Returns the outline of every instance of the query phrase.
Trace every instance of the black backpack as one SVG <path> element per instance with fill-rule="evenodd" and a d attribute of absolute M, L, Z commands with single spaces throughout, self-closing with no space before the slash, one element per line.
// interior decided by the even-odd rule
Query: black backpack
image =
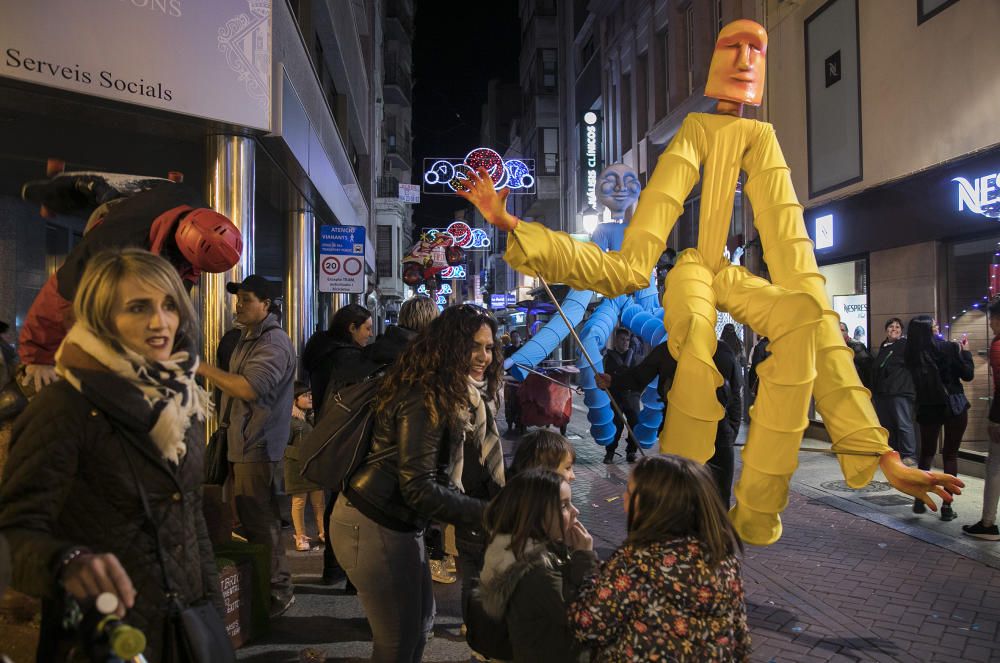
<path fill-rule="evenodd" d="M 339 493 L 370 452 L 375 422 L 375 397 L 382 381 L 379 375 L 354 384 L 341 387 L 328 395 L 324 402 L 322 414 L 311 432 L 301 442 L 300 455 L 303 459 L 301 477 Z"/>

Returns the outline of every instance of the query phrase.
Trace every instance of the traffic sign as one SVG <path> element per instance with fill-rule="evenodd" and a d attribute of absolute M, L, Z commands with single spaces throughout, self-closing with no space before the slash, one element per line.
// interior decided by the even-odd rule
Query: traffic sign
<path fill-rule="evenodd" d="M 320 292 L 343 293 L 360 293 L 365 291 L 365 264 L 364 260 L 365 242 L 365 226 L 333 226 L 323 225 L 320 234 L 320 251 L 318 287 Z"/>

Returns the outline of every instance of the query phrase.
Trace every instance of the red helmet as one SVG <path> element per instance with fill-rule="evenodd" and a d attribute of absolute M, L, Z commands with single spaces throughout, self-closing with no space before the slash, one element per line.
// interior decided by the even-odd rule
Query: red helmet
<path fill-rule="evenodd" d="M 191 211 L 180 221 L 175 236 L 176 243 L 183 256 L 196 268 L 202 272 L 219 273 L 227 271 L 237 264 L 241 256 L 243 245 L 242 235 L 235 225 L 225 216 L 207 208 L 196 208 Z"/>

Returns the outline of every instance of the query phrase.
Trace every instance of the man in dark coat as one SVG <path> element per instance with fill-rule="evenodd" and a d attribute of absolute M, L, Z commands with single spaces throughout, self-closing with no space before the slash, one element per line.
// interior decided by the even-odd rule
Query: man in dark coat
<path fill-rule="evenodd" d="M 634 355 L 635 350 L 631 343 L 631 332 L 622 326 L 615 330 L 613 346 L 604 353 L 604 370 L 612 379 L 635 364 Z M 610 388 L 609 392 L 624 414 L 630 428 L 634 429 L 638 422 L 640 407 L 639 397 L 642 387 L 636 389 L 626 387 L 623 383 L 615 381 Z M 604 464 L 612 464 L 619 440 L 624 430 L 624 426 L 621 417 L 615 412 L 614 421 L 616 428 L 614 438 L 606 448 Z M 633 436 L 628 436 L 626 443 L 626 461 L 630 463 L 635 462 L 638 446 Z"/>
<path fill-rule="evenodd" d="M 717 369 L 724 379 L 723 385 L 716 390 L 717 399 L 725 408 L 725 415 L 718 424 L 714 455 L 707 463 L 715 478 L 720 495 L 727 509 L 730 505 L 734 470 L 734 445 L 740 429 L 742 406 L 741 392 L 742 382 L 742 371 L 734 352 L 726 343 L 718 343 L 713 359 Z M 603 373 L 597 377 L 598 386 L 605 389 L 613 385 L 623 389 L 642 390 L 655 377 L 659 377 L 658 390 L 661 400 L 666 404 L 666 395 L 671 387 L 678 363 L 670 354 L 666 342 L 655 347 L 641 364 L 621 371 L 613 377 Z"/>

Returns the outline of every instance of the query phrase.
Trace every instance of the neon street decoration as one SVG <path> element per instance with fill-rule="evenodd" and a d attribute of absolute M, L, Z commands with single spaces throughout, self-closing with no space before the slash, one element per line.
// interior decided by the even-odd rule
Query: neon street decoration
<path fill-rule="evenodd" d="M 447 267 L 440 273 L 439 278 L 442 279 L 464 279 L 467 277 L 465 265 L 459 265 Z"/>
<path fill-rule="evenodd" d="M 1000 218 L 1000 173 L 992 173 L 969 181 L 962 177 L 955 177 L 950 181 L 958 183 L 958 211 L 967 210 L 989 218 Z"/>
<path fill-rule="evenodd" d="M 464 159 L 442 158 L 424 160 L 425 167 L 423 192 L 429 194 L 454 194 L 460 186 L 459 179 L 468 177 L 470 173 L 480 168 L 485 169 L 494 185 L 495 189 L 509 188 L 512 194 L 527 194 L 534 193 L 534 159 L 513 159 L 505 161 L 500 154 L 490 148 L 480 147 L 469 152 Z"/>
<path fill-rule="evenodd" d="M 479 228 L 472 228 L 463 221 L 455 221 L 445 229 L 436 229 L 432 228 L 425 231 L 431 240 L 444 236 L 451 238 L 453 246 L 457 246 L 465 250 L 480 250 L 489 248 L 491 244 L 490 240 L 485 231 Z"/>
<path fill-rule="evenodd" d="M 451 285 L 447 284 L 443 284 L 438 288 L 437 292 L 440 295 L 448 295 L 452 294 L 453 290 Z M 421 284 L 417 289 L 417 293 L 421 295 L 430 296 L 430 293 L 425 285 Z"/>

